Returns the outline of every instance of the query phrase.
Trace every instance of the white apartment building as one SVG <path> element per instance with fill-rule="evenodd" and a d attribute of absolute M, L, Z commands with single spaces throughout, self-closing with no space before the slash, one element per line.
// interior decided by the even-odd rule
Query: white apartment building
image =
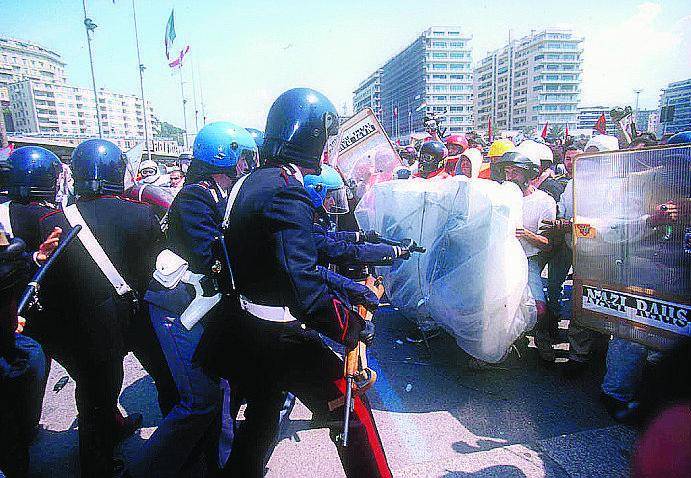
<path fill-rule="evenodd" d="M 577 106 L 579 102 L 582 71 L 582 38 L 567 30 L 547 29 L 510 42 L 502 48 L 488 54 L 474 69 L 474 102 L 475 106 L 474 125 L 477 131 L 487 131 L 490 119 L 495 133 L 510 130 L 536 131 L 542 128 L 546 123 L 575 129 L 577 125 Z"/>
<path fill-rule="evenodd" d="M 98 135 L 97 114 L 93 90 L 69 85 L 25 79 L 9 85 L 10 108 L 16 132 L 29 133 L 56 133 L 68 135 Z M 98 92 L 100 116 L 104 136 L 114 138 L 144 138 L 144 117 L 141 99 L 133 95 L 120 94 L 101 88 Z M 150 132 L 153 113 L 151 105 L 147 102 L 147 125 Z"/>
<path fill-rule="evenodd" d="M 360 84 L 353 93 L 354 112 L 368 106 L 372 107 L 390 137 L 407 143 L 411 133 L 424 131 L 424 115 L 430 112 L 445 115 L 443 122 L 449 132 L 469 132 L 473 126 L 473 94 L 471 37 L 458 26 L 435 26 L 427 29 Z"/>
<path fill-rule="evenodd" d="M 38 81 L 45 81 L 64 84 L 66 80 L 64 69 L 65 65 L 59 54 L 40 46 L 26 41 L 0 37 L 0 103 L 7 105 L 9 101 L 8 85 L 24 79 L 32 79 Z"/>

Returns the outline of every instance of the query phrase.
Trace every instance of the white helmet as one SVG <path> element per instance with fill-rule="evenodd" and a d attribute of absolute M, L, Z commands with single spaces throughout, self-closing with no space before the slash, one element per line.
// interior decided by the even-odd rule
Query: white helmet
<path fill-rule="evenodd" d="M 479 150 L 473 147 L 474 148 L 469 148 L 462 153 L 460 157 L 466 157 L 470 161 L 471 167 L 471 178 L 477 178 L 479 174 L 483 159 L 482 154 Z M 456 174 L 460 175 L 461 161 L 459 160 L 457 167 Z"/>
<path fill-rule="evenodd" d="M 539 166 L 540 166 L 542 161 L 553 162 L 553 153 L 549 146 L 546 145 L 533 140 L 525 140 L 516 147 L 516 150 L 531 159 L 532 162 Z"/>
<path fill-rule="evenodd" d="M 615 136 L 607 135 L 597 135 L 590 138 L 586 144 L 584 150 L 586 152 L 594 152 L 593 149 L 598 152 L 610 151 L 619 150 L 619 144 L 618 140 Z M 588 151 L 590 147 L 591 151 Z"/>

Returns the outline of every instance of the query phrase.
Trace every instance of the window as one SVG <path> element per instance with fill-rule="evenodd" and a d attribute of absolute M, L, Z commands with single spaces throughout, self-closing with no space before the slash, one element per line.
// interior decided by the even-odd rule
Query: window
<path fill-rule="evenodd" d="M 547 74 L 549 75 L 545 75 L 546 80 L 550 80 L 552 81 L 557 80 L 559 79 L 559 75 L 551 74 Z"/>
<path fill-rule="evenodd" d="M 459 59 L 459 58 L 463 58 L 465 57 L 465 53 L 461 52 L 451 52 L 450 54 L 450 58 Z"/>
<path fill-rule="evenodd" d="M 444 52 L 433 52 L 432 55 L 433 58 L 448 58 L 448 54 Z"/>
<path fill-rule="evenodd" d="M 434 41 L 433 43 L 432 41 L 432 46 L 435 47 L 445 48 L 447 47 L 447 43 L 443 41 Z"/>
<path fill-rule="evenodd" d="M 451 74 L 450 77 L 450 79 L 454 79 L 458 80 L 460 79 L 464 79 L 464 75 L 460 74 Z"/>
<path fill-rule="evenodd" d="M 460 48 L 464 47 L 464 42 L 460 41 L 452 41 L 448 44 L 453 48 Z"/>
<path fill-rule="evenodd" d="M 433 66 L 433 69 L 440 70 L 444 70 L 448 69 L 448 65 L 444 63 L 435 63 L 431 66 Z"/>
<path fill-rule="evenodd" d="M 432 90 L 435 92 L 444 92 L 448 91 L 448 89 L 447 85 L 435 85 L 437 84 L 433 85 Z M 453 91 L 453 86 L 452 89 Z"/>
<path fill-rule="evenodd" d="M 437 95 L 439 96 L 433 96 L 433 99 L 439 101 L 445 101 L 447 100 L 447 96 L 441 95 Z"/>
<path fill-rule="evenodd" d="M 433 77 L 431 78 L 436 79 L 447 79 L 447 75 L 441 74 L 435 74 L 431 76 Z"/>
<path fill-rule="evenodd" d="M 465 64 L 461 63 L 452 63 L 449 67 L 453 70 L 460 70 L 464 69 Z"/>
<path fill-rule="evenodd" d="M 459 36 L 460 34 L 460 32 L 456 31 L 449 31 L 448 34 L 450 36 Z"/>

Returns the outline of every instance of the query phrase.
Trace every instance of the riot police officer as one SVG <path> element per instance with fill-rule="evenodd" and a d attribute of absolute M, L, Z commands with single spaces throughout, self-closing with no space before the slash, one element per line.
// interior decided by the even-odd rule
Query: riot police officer
<path fill-rule="evenodd" d="M 259 477 L 264 474 L 264 463 L 271 450 L 285 391 L 292 392 L 311 409 L 316 419 L 327 419 L 335 440 L 343 411 L 328 412 L 327 402 L 344 395 L 343 362 L 320 338 L 319 332 L 352 348 L 360 340 L 370 343 L 374 332 L 352 308 L 348 300 L 330 288 L 317 267 L 317 254 L 313 234 L 313 206 L 303 184 L 304 174 L 320 174 L 322 153 L 328 137 L 337 134 L 339 121 L 335 106 L 319 92 L 303 87 L 284 92 L 273 104 L 268 114 L 262 160 L 267 162 L 247 177 L 236 192 L 236 199 L 228 204 L 229 215 L 225 232 L 237 296 L 229 296 L 226 314 L 208 325 L 197 351 L 200 359 L 208 367 L 227 376 L 247 402 L 244 422 L 237 432 L 229 461 L 224 470 L 228 476 Z M 392 476 L 366 398 L 360 395 L 355 400 L 349 447 L 338 447 L 346 475 L 353 477 Z"/>
<path fill-rule="evenodd" d="M 40 220 L 40 231 L 42 235 L 56 227 L 66 229 L 77 224 L 83 225 L 77 240 L 65 248 L 65 254 L 55 264 L 55 273 L 48 278 L 42 288 L 42 303 L 49 323 L 42 324 L 44 344 L 49 354 L 64 366 L 77 385 L 75 395 L 79 421 L 80 468 L 82 476 L 109 476 L 113 470 L 113 448 L 119 437 L 120 424 L 115 412 L 123 378 L 123 357 L 133 346 L 128 340 L 131 334 L 138 338 L 135 351 L 145 343 L 138 356 L 160 388 L 165 381 L 165 369 L 154 363 L 162 361 L 162 354 L 151 348 L 156 343 L 146 339 L 154 334 L 147 330 L 138 303 L 138 297 L 146 288 L 160 244 L 161 233 L 158 221 L 150 206 L 136 201 L 122 198 L 126 158 L 116 145 L 106 140 L 92 139 L 78 145 L 71 156 L 77 202 L 61 211 L 54 211 Z"/>
<path fill-rule="evenodd" d="M 406 259 L 410 258 L 410 251 L 405 247 L 377 243 L 380 239 L 375 231 L 335 231 L 336 226 L 331 219 L 330 215 L 337 215 L 349 213 L 349 208 L 345 185 L 339 173 L 329 165 L 322 165 L 322 172 L 318 175 L 307 174 L 304 178 L 305 188 L 310 196 L 315 210 L 314 235 L 315 243 L 319 256 L 319 263 L 323 265 L 333 264 L 340 265 L 368 264 L 373 265 L 391 265 L 394 259 L 399 258 Z"/>
<path fill-rule="evenodd" d="M 214 243 L 219 235 L 229 188 L 241 174 L 256 166 L 257 155 L 255 142 L 246 130 L 229 122 L 216 122 L 205 125 L 195 139 L 192 158 L 185 186 L 179 191 L 168 213 L 167 248 L 158 258 L 156 272 L 145 298 L 149 305 L 151 320 L 177 387 L 180 399 L 166 416 L 145 445 L 143 452 L 132 467 L 131 473 L 143 476 L 179 476 L 183 471 L 201 474 L 200 451 L 206 451 L 207 463 L 212 469 L 217 462 L 217 449 L 220 424 L 221 389 L 218 378 L 205 373 L 192 359 L 206 322 L 211 314 L 220 314 L 219 295 L 214 270 Z"/>
<path fill-rule="evenodd" d="M 47 149 L 36 146 L 27 146 L 16 149 L 8 158 L 7 191 L 0 205 L 0 220 L 6 232 L 11 235 L 20 237 L 25 241 L 28 251 L 36 251 L 42 242 L 38 228 L 39 219 L 46 214 L 56 210 L 55 200 L 57 187 L 57 181 L 62 168 L 61 163 L 57 156 Z"/>

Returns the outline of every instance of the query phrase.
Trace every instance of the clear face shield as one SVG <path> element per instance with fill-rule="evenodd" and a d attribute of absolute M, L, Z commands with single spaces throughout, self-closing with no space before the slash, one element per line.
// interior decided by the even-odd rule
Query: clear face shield
<path fill-rule="evenodd" d="M 244 149 L 240 154 L 240 156 L 236 165 L 236 172 L 238 177 L 248 174 L 259 166 L 258 153 L 256 149 Z"/>
<path fill-rule="evenodd" d="M 325 198 L 323 202 L 323 206 L 327 213 L 337 215 L 345 214 L 349 212 L 347 188 L 344 186 L 337 189 L 329 190 L 326 194 Z"/>

